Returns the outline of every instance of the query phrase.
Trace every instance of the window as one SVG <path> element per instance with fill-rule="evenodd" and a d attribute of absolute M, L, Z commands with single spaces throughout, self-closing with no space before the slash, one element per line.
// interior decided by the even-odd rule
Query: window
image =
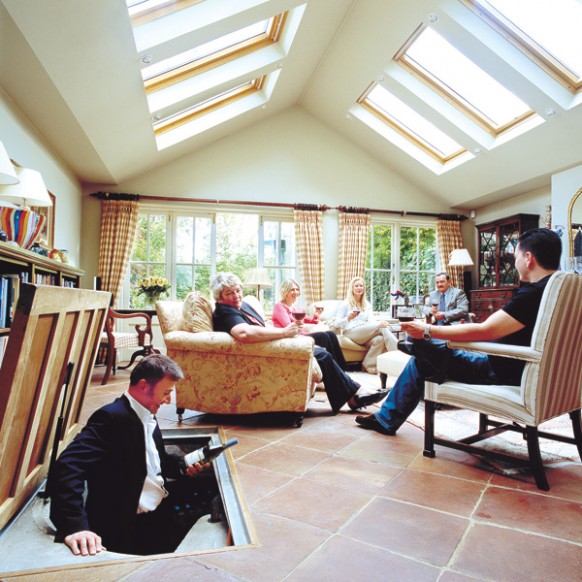
<path fill-rule="evenodd" d="M 467 150 L 431 123 L 425 119 L 413 109 L 378 84 L 373 84 L 358 101 L 363 106 L 410 141 L 414 145 L 426 152 L 440 163 L 445 164 L 458 157 L 467 153 Z"/>
<path fill-rule="evenodd" d="M 493 135 L 498 135 L 535 115 L 533 111 L 521 100 L 479 67 L 446 39 L 430 27 L 422 25 L 411 37 L 400 51 L 395 55 L 394 60 L 420 79 L 445 99 L 450 101 L 466 115 Z"/>
<path fill-rule="evenodd" d="M 582 3 L 578 0 L 555 0 L 550 4 L 545 0 L 464 0 L 484 20 L 507 38 L 539 66 L 575 94 L 582 89 L 582 43 L 580 39 L 580 22 L 582 22 Z"/>
<path fill-rule="evenodd" d="M 263 305 L 266 311 L 271 311 L 279 296 L 278 290 L 282 281 L 287 278 L 297 278 L 294 226 L 292 218 L 264 216 L 257 213 L 223 212 L 211 213 L 179 211 L 152 211 L 140 213 L 138 219 L 138 232 L 123 293 L 123 304 L 133 308 L 144 308 L 145 304 L 142 296 L 137 295 L 135 289 L 138 281 L 145 277 L 154 276 L 165 277 L 171 282 L 170 299 L 183 300 L 191 290 L 197 290 L 210 297 L 210 282 L 213 275 L 221 271 L 233 272 L 244 281 L 247 270 L 259 266 L 268 268 L 274 287 L 263 290 Z M 256 289 L 246 288 L 245 294 L 256 294 Z"/>
<path fill-rule="evenodd" d="M 129 285 L 131 292 L 128 305 L 132 308 L 145 308 L 144 297 L 136 295 L 134 289 L 140 279 L 153 276 L 160 277 L 168 277 L 167 268 L 167 222 L 165 214 L 151 213 L 145 213 L 138 216 L 138 230 L 130 263 L 129 276 Z M 124 301 L 127 295 L 124 293 Z"/>
<path fill-rule="evenodd" d="M 418 226 L 399 224 L 373 224 L 371 228 L 366 273 L 366 283 L 370 300 L 374 311 L 389 312 L 392 297 L 390 293 L 400 290 L 415 304 L 420 303 L 424 295 L 434 289 L 434 282 L 437 265 L 436 227 L 432 226 Z"/>
<path fill-rule="evenodd" d="M 298 29 L 306 4 L 282 12 L 270 13 L 270 4 L 260 0 L 229 2 L 222 0 L 126 0 L 141 69 L 141 74 L 157 147 L 160 151 L 267 104 L 275 89 L 284 60 L 290 49 Z"/>

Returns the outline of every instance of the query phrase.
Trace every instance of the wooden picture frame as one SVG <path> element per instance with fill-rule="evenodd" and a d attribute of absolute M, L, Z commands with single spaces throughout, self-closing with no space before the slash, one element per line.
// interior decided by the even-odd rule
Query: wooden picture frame
<path fill-rule="evenodd" d="M 40 233 L 39 238 L 45 240 L 49 249 L 54 248 L 54 233 L 56 205 L 56 196 L 49 192 L 49 196 L 53 205 L 40 207 L 36 206 L 31 206 L 31 209 L 39 215 L 45 216 L 46 220 Z"/>

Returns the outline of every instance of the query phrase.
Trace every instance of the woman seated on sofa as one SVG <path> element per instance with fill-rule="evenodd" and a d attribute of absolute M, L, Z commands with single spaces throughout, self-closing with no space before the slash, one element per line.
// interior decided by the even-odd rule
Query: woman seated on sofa
<path fill-rule="evenodd" d="M 293 314 L 293 308 L 297 298 L 301 295 L 300 288 L 297 282 L 292 279 L 287 279 L 281 284 L 280 291 L 281 301 L 275 304 L 272 314 L 272 322 L 275 327 L 284 328 L 296 320 Z M 303 334 L 308 335 L 314 339 L 314 343 L 318 346 L 326 349 L 333 357 L 342 370 L 346 371 L 346 362 L 344 357 L 336 334 L 331 331 L 313 331 L 311 334 L 304 330 Z M 312 319 L 306 318 L 302 321 L 306 323 L 317 323 Z"/>
<path fill-rule="evenodd" d="M 375 321 L 372 311 L 372 307 L 365 295 L 365 281 L 360 277 L 354 277 L 349 284 L 346 300 L 339 306 L 334 325 L 342 329 L 343 335 L 360 345 L 371 345 L 362 363 L 362 370 L 373 374 L 377 373 L 376 358 L 383 352 L 397 350 L 397 338 L 390 332 L 387 321 Z"/>

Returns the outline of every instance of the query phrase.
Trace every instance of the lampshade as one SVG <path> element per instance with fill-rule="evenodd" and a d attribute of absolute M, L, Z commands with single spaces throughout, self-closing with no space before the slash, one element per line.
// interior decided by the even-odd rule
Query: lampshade
<path fill-rule="evenodd" d="M 248 271 L 244 282 L 245 286 L 256 286 L 259 288 L 268 288 L 273 287 L 273 284 L 268 273 L 268 270 L 264 268 L 255 268 Z"/>
<path fill-rule="evenodd" d="M 467 249 L 462 248 L 460 249 L 456 249 L 451 252 L 449 256 L 449 266 L 455 266 L 460 267 L 471 266 L 474 264 L 469 253 Z"/>
<path fill-rule="evenodd" d="M 19 181 L 15 168 L 12 163 L 2 142 L 0 142 L 0 185 L 11 184 L 17 184 Z"/>
<path fill-rule="evenodd" d="M 0 201 L 6 199 L 16 199 L 22 202 L 23 206 L 29 205 L 36 206 L 51 206 L 52 202 L 41 175 L 38 171 L 25 168 L 17 167 L 16 172 L 19 179 L 19 184 L 0 186 Z"/>

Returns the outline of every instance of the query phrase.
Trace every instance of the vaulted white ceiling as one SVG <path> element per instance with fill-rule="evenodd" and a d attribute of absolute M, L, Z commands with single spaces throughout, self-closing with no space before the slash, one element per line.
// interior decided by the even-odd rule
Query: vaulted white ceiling
<path fill-rule="evenodd" d="M 552 174 L 582 163 L 582 108 L 571 94 L 559 88 L 505 40 L 486 26 L 458 0 L 266 0 L 254 2 L 253 13 L 258 20 L 306 3 L 306 9 L 288 55 L 281 62 L 279 78 L 265 109 L 257 108 L 159 152 L 152 131 L 152 117 L 147 103 L 134 39 L 125 0 L 0 0 L 0 85 L 47 142 L 65 160 L 83 183 L 116 184 L 177 159 L 294 106 L 298 105 L 421 190 L 447 201 L 451 207 L 472 208 L 548 185 Z M 510 141 L 488 149 L 462 131 L 462 120 L 444 108 L 440 114 L 428 107 L 421 91 L 404 90 L 398 81 L 402 73 L 390 59 L 419 25 L 427 22 L 430 14 L 438 15 L 438 29 L 452 36 L 546 121 L 538 127 Z M 349 114 L 359 96 L 373 82 L 380 80 L 422 111 L 436 125 L 456 137 L 466 148 L 482 150 L 473 160 L 438 176 Z M 225 6 L 233 0 L 205 0 Z M 558 113 L 549 117 L 549 109 Z M 240 15 L 241 24 L 248 16 Z"/>

